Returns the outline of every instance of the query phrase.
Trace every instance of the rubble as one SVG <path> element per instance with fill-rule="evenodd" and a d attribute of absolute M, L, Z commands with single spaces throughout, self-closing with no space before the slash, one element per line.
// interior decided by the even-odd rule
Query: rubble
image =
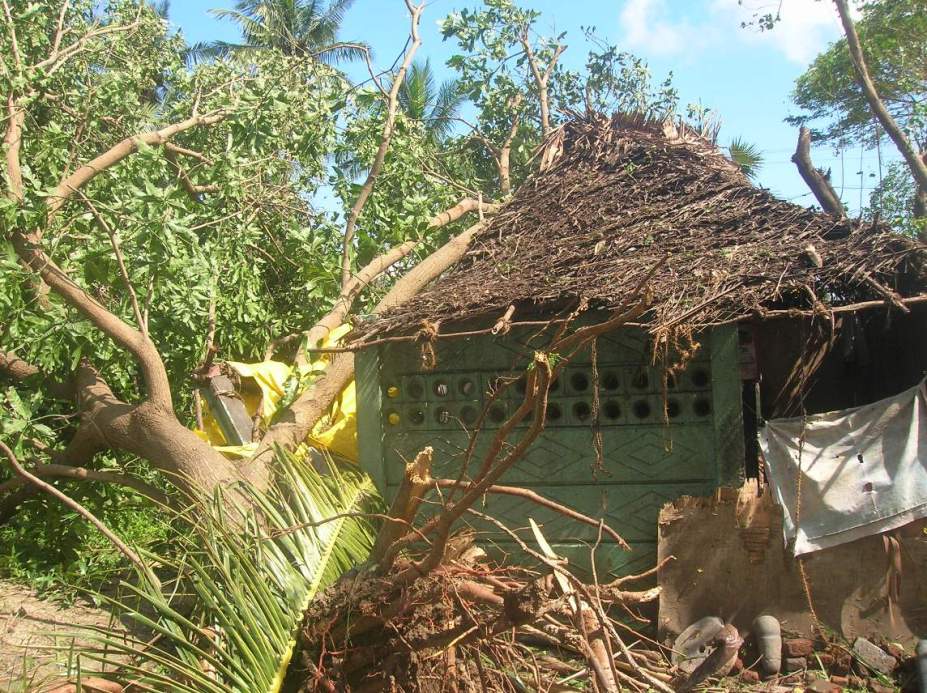
<path fill-rule="evenodd" d="M 853 645 L 853 650 L 862 662 L 875 671 L 885 674 L 891 674 L 897 666 L 897 660 L 880 648 L 865 638 L 858 637 Z"/>

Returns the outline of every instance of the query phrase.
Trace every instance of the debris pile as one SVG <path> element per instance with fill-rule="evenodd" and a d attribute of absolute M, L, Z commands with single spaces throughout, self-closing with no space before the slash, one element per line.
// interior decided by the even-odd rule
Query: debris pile
<path fill-rule="evenodd" d="M 736 628 L 715 617 L 705 617 L 687 628 L 671 643 L 672 662 L 677 672 L 677 690 L 688 690 L 710 678 L 730 677 L 731 685 L 761 686 L 767 690 L 781 690 L 802 689 L 819 693 L 837 693 L 848 688 L 886 693 L 915 682 L 915 656 L 896 643 L 885 643 L 883 648 L 860 636 L 851 645 L 840 642 L 834 637 L 792 637 L 782 633 L 778 620 L 767 614 L 754 619 L 751 632 L 741 637 Z"/>

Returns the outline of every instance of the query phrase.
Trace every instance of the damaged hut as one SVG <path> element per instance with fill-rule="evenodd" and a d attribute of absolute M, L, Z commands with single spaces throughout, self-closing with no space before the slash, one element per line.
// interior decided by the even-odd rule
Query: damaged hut
<path fill-rule="evenodd" d="M 643 306 L 627 324 L 598 338 L 588 353 L 576 357 L 551 386 L 544 430 L 527 453 L 498 483 L 530 490 L 610 524 L 629 544 L 630 552 L 613 539 L 515 494 L 487 494 L 486 509 L 513 530 L 536 519 L 554 550 L 576 565 L 589 565 L 590 547 L 600 541 L 595 557 L 600 576 L 642 572 L 656 563 L 660 509 L 683 496 L 706 497 L 721 487 L 740 487 L 746 479 L 763 476 L 759 436 L 766 420 L 809 415 L 873 403 L 919 384 L 926 366 L 924 247 L 879 225 L 829 216 L 785 202 L 757 187 L 714 146 L 690 131 L 640 119 L 596 116 L 570 122 L 546 143 L 542 167 L 475 238 L 466 257 L 414 300 L 359 326 L 357 366 L 360 462 L 388 499 L 402 481 L 404 464 L 426 446 L 434 447 L 435 475 L 456 479 L 468 472 L 460 467 L 470 445 L 484 446 L 518 401 L 526 366 L 568 319 L 572 328 L 601 322 L 634 301 Z M 512 539 L 478 526 L 488 546 L 504 554 Z M 892 479 L 884 474 L 872 480 L 877 495 Z"/>

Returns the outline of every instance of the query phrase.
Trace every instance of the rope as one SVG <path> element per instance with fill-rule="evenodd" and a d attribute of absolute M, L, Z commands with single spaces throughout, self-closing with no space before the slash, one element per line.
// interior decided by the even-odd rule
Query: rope
<path fill-rule="evenodd" d="M 438 323 L 432 323 L 426 320 L 422 320 L 420 331 L 415 335 L 415 341 L 421 345 L 421 358 L 423 369 L 427 371 L 433 370 L 437 365 L 436 345 L 438 336 Z"/>

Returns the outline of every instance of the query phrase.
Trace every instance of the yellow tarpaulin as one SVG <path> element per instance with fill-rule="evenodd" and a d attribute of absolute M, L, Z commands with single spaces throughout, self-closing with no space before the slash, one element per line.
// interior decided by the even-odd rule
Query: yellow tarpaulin
<path fill-rule="evenodd" d="M 302 379 L 323 373 L 329 361 L 323 357 L 297 370 L 284 363 L 273 361 L 254 363 L 227 362 L 228 366 L 241 377 L 253 380 L 260 390 L 260 396 L 243 393 L 242 399 L 249 414 L 253 417 L 259 413 L 262 421 L 266 425 L 270 423 L 293 378 Z M 325 417 L 319 421 L 306 441 L 314 447 L 327 450 L 350 461 L 357 462 L 356 395 L 355 384 L 353 379 L 342 392 Z M 254 453 L 257 445 L 253 443 L 241 446 L 228 446 L 221 430 L 209 412 L 204 410 L 204 431 L 196 432 L 220 452 L 238 457 L 246 457 Z M 349 325 L 342 325 L 320 342 L 319 347 L 324 348 L 334 346 L 351 329 Z"/>

